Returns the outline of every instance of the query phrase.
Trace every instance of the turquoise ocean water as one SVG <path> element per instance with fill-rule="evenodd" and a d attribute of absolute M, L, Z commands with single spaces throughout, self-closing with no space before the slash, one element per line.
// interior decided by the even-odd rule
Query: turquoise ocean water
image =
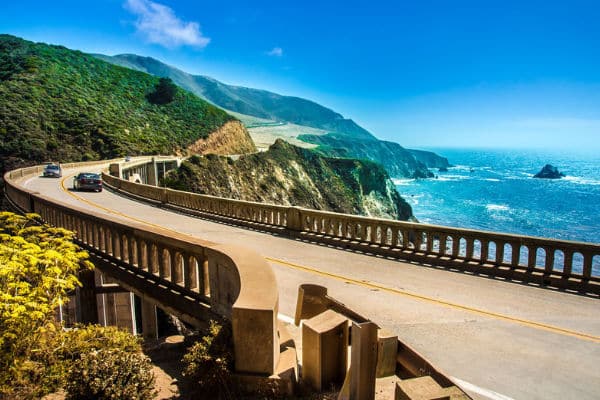
<path fill-rule="evenodd" d="M 570 240 L 600 243 L 600 154 L 551 151 L 427 149 L 445 157 L 454 165 L 445 172 L 432 171 L 437 175 L 437 179 L 418 180 L 394 180 L 399 192 L 412 206 L 414 215 L 424 223 Z M 548 163 L 555 166 L 567 176 L 559 180 L 534 179 L 533 175 Z"/>

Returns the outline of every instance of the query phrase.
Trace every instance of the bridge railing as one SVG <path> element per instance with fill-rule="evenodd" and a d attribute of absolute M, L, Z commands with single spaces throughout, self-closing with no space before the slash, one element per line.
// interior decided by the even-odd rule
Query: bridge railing
<path fill-rule="evenodd" d="M 196 239 L 167 230 L 113 217 L 103 217 L 83 208 L 72 205 L 64 205 L 19 185 L 23 178 L 40 174 L 44 166 L 36 166 L 5 173 L 5 195 L 20 211 L 38 213 L 47 223 L 75 231 L 78 241 L 91 251 L 114 265 L 114 271 L 107 273 L 134 288 L 144 287 L 140 294 L 190 323 L 198 325 L 213 313 L 231 319 L 233 328 L 236 371 L 245 373 L 269 375 L 274 374 L 279 358 L 279 341 L 277 328 L 278 292 L 273 271 L 263 258 L 249 250 L 232 246 L 226 246 Z M 104 162 L 86 165 L 108 165 Z"/>
<path fill-rule="evenodd" d="M 596 244 L 483 231 L 351 215 L 293 207 L 279 206 L 190 193 L 128 182 L 106 175 L 104 179 L 111 185 L 128 193 L 170 206 L 223 217 L 285 231 L 293 235 L 299 235 L 313 241 L 375 254 L 474 273 L 544 286 L 600 295 L 600 245 Z"/>

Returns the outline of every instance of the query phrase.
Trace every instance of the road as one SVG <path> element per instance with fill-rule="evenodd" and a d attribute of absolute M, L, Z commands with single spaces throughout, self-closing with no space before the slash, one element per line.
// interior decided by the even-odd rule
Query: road
<path fill-rule="evenodd" d="M 83 193 L 70 191 L 72 176 L 77 170 L 65 170 L 63 179 L 32 178 L 25 182 L 26 186 L 67 204 L 73 204 L 125 221 L 137 221 L 212 241 L 248 247 L 261 254 L 268 260 L 276 274 L 280 295 L 280 313 L 289 316 L 294 314 L 298 284 L 315 283 L 328 287 L 330 295 L 394 333 L 454 379 L 476 399 L 600 399 L 600 300 L 577 295 L 423 266 L 350 252 L 188 216 L 134 201 L 106 190 L 101 193 Z"/>

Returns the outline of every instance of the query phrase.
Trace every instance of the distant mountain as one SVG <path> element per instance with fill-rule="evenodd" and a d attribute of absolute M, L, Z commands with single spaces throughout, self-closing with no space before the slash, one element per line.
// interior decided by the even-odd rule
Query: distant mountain
<path fill-rule="evenodd" d="M 370 138 L 374 139 L 373 135 L 349 119 L 345 119 L 340 114 L 309 100 L 291 96 L 285 96 L 263 90 L 225 84 L 207 76 L 192 75 L 163 63 L 155 59 L 132 54 L 124 54 L 113 56 L 95 54 L 96 57 L 115 64 L 145 72 L 161 77 L 169 77 L 177 84 L 204 99 L 224 109 L 251 116 L 276 121 L 283 121 L 334 132 L 343 132 L 355 137 Z"/>
<path fill-rule="evenodd" d="M 240 124 L 235 118 L 218 108 L 165 80 L 137 71 L 113 65 L 86 54 L 63 47 L 30 42 L 10 35 L 0 35 L 0 167 L 2 171 L 24 164 L 45 161 L 75 161 L 108 158 L 130 154 L 170 154 L 183 151 L 228 124 Z"/>
<path fill-rule="evenodd" d="M 391 176 L 396 177 L 424 178 L 433 176 L 422 160 L 432 160 L 439 157 L 433 153 L 420 151 L 417 157 L 396 143 L 381 141 L 350 119 L 346 119 L 338 113 L 309 100 L 296 97 L 284 96 L 263 90 L 228 85 L 209 77 L 190 74 L 152 58 L 129 54 L 112 56 L 100 55 L 95 56 L 112 63 L 163 77 L 169 77 L 177 84 L 204 99 L 230 112 L 246 123 L 252 133 L 252 127 L 263 130 L 259 136 L 263 139 L 265 131 L 269 131 L 273 142 L 276 137 L 284 137 L 292 143 L 301 144 L 298 140 L 317 146 L 317 151 L 326 156 L 355 158 L 372 160 L 383 165 Z M 322 130 L 319 134 L 313 133 L 314 129 Z M 273 124 L 280 121 L 285 124 Z"/>

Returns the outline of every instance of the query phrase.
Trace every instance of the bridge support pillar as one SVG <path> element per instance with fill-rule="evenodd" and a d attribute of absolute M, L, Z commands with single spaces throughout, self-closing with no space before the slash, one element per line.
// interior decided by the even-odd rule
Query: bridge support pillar
<path fill-rule="evenodd" d="M 78 322 L 89 324 L 98 324 L 98 313 L 95 287 L 96 289 L 95 278 L 95 271 L 86 270 L 79 273 L 79 279 L 82 285 L 81 287 L 76 289 L 76 294 L 75 298 L 76 304 L 76 318 Z"/>
<path fill-rule="evenodd" d="M 155 304 L 152 303 L 147 300 L 142 299 L 141 303 L 142 321 L 142 331 L 144 338 L 149 339 L 157 339 L 158 337 L 157 312 Z"/>

